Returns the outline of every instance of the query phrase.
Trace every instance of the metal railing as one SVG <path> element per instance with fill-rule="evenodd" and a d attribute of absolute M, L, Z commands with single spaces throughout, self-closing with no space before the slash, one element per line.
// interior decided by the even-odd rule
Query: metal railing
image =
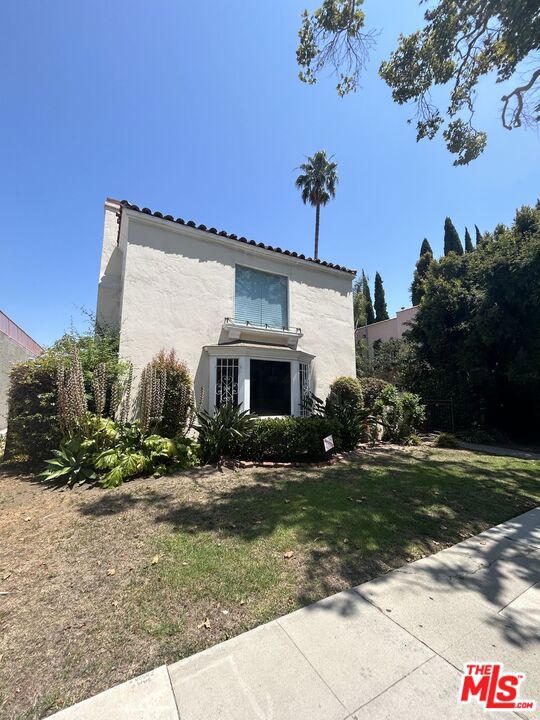
<path fill-rule="evenodd" d="M 224 323 L 246 328 L 260 329 L 264 329 L 292 333 L 301 335 L 301 328 L 295 327 L 278 327 L 267 324 L 259 324 L 246 320 L 239 320 L 229 317 L 225 317 Z"/>
<path fill-rule="evenodd" d="M 4 334 L 8 337 L 13 340 L 26 349 L 31 353 L 36 356 L 43 352 L 43 348 L 5 314 L 0 309 L 0 332 Z"/>

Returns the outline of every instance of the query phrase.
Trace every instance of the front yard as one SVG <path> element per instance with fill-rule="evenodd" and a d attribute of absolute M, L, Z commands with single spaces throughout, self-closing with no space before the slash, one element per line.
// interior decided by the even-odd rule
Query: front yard
<path fill-rule="evenodd" d="M 534 507 L 540 502 L 540 463 L 445 449 L 375 449 L 335 465 L 301 469 L 256 469 L 223 472 L 205 468 L 166 478 L 135 480 L 112 492 L 98 488 L 63 491 L 50 489 L 29 478 L 0 473 L 0 718 L 8 720 L 38 718 L 165 662 L 171 662 L 339 590 L 355 585 L 411 560 L 427 555 Z"/>

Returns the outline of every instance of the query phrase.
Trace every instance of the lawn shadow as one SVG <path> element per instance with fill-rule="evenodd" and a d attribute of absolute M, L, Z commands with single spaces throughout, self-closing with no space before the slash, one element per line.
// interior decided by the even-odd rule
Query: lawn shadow
<path fill-rule="evenodd" d="M 156 524 L 181 533 L 212 532 L 219 538 L 233 538 L 250 544 L 270 537 L 274 551 L 281 554 L 290 547 L 299 558 L 302 578 L 296 597 L 297 604 L 306 605 L 344 589 L 358 585 L 415 559 L 432 554 L 535 506 L 538 501 L 537 467 L 526 463 L 494 469 L 489 463 L 459 455 L 441 462 L 428 453 L 420 460 L 406 451 L 365 455 L 334 466 L 299 469 L 254 470 L 248 474 L 241 473 L 215 490 L 201 482 L 200 491 L 180 499 L 172 489 L 165 492 L 147 490 L 142 493 L 103 496 L 80 509 L 84 515 L 102 515 L 120 513 L 141 505 L 150 513 Z M 469 574 L 461 581 L 494 605 L 499 602 L 503 589 L 503 578 L 499 578 L 495 568 L 487 584 Z M 515 571 L 532 580 L 534 571 L 525 560 L 516 559 Z M 442 587 L 448 575 L 434 567 L 428 580 Z M 487 548 L 483 563 L 489 567 L 496 561 Z M 354 611 L 352 606 L 339 609 L 343 613 Z M 459 562 L 454 575 L 460 573 Z"/>

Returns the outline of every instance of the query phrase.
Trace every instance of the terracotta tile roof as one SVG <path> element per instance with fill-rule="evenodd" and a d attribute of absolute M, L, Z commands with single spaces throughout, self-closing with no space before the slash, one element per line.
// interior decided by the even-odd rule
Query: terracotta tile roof
<path fill-rule="evenodd" d="M 171 215 L 165 215 L 158 211 L 153 211 L 145 207 L 142 208 L 125 200 L 121 200 L 120 205 L 125 208 L 190 227 L 202 231 L 212 234 L 228 238 L 236 241 L 268 250 L 333 269 L 348 273 L 352 275 L 356 275 L 356 270 L 347 268 L 343 266 L 322 260 L 307 257 L 303 254 L 256 242 L 222 230 L 220 231 L 213 227 L 208 228 L 205 224 L 198 224 L 191 220 L 185 221 L 181 218 L 175 218 Z"/>

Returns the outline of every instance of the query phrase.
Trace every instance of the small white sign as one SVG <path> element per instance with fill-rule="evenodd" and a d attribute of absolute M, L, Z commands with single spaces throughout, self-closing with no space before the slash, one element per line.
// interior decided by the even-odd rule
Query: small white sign
<path fill-rule="evenodd" d="M 324 447 L 326 452 L 328 452 L 334 448 L 334 443 L 332 435 L 325 437 L 323 440 Z"/>

